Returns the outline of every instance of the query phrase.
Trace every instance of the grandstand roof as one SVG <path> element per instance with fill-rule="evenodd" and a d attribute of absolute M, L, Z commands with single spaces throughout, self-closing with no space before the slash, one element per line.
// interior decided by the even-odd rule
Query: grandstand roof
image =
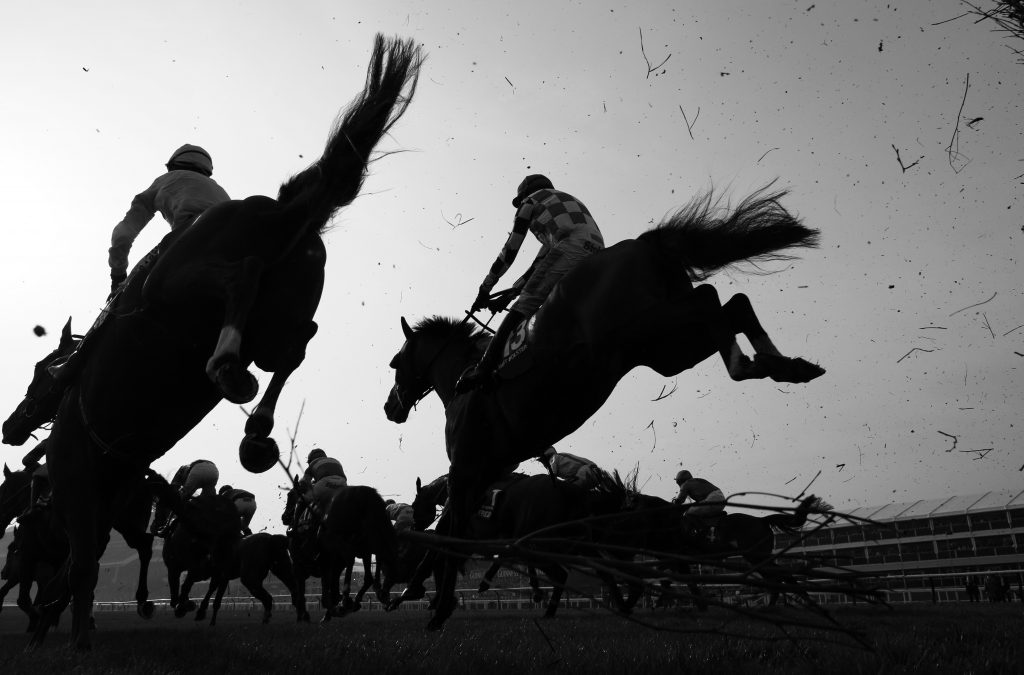
<path fill-rule="evenodd" d="M 844 512 L 851 516 L 878 521 L 893 521 L 961 514 L 985 511 L 1018 508 L 1024 507 L 1024 491 L 998 490 L 974 495 L 956 495 L 942 498 L 893 503 L 882 505 L 860 507 Z"/>

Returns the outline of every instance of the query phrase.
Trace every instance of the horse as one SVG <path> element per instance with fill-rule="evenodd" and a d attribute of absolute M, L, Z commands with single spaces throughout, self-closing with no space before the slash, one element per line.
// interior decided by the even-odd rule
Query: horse
<path fill-rule="evenodd" d="M 361 189 L 373 148 L 404 114 L 414 95 L 422 58 L 413 42 L 376 36 L 364 89 L 341 115 L 319 160 L 281 185 L 276 200 L 262 195 L 221 203 L 204 212 L 192 225 L 162 240 L 158 260 L 140 274 L 134 272 L 106 311 L 105 321 L 78 347 L 88 355 L 69 383 L 54 383 L 46 368 L 37 373 L 29 391 L 49 377 L 50 386 L 66 387 L 54 409 L 23 401 L 3 426 L 3 442 L 21 445 L 35 428 L 55 419 L 47 453 L 55 504 L 71 540 L 66 583 L 47 611 L 52 618 L 73 599 L 71 642 L 79 649 L 91 648 L 87 624 L 98 573 L 98 554 L 109 535 L 113 494 L 140 479 L 145 470 L 202 420 L 222 398 L 238 404 L 255 399 L 258 383 L 246 368 L 251 364 L 274 375 L 245 424 L 245 435 L 239 448 L 240 463 L 251 472 L 265 471 L 279 461 L 279 450 L 271 437 L 275 407 L 287 378 L 305 359 L 305 347 L 318 328 L 313 319 L 323 289 L 326 249 L 321 236 L 335 212 L 355 199 Z M 30 645 L 41 644 L 51 622 L 43 620 Z"/>
<path fill-rule="evenodd" d="M 327 608 L 324 620 L 358 610 L 362 596 L 374 585 L 379 602 L 387 607 L 389 598 L 384 595 L 371 563 L 372 557 L 376 556 L 378 571 L 388 574 L 394 568 L 397 558 L 397 540 L 383 499 L 375 489 L 367 486 L 348 486 L 338 489 L 331 501 L 326 514 L 320 526 L 317 541 L 322 554 L 324 575 L 323 584 L 331 587 L 323 592 L 330 598 L 341 597 L 341 602 Z M 353 601 L 349 599 L 352 570 L 357 559 L 363 560 L 364 569 L 363 584 Z M 346 571 L 344 594 L 336 588 L 342 569 Z"/>
<path fill-rule="evenodd" d="M 135 597 L 137 615 L 148 620 L 153 616 L 155 605 L 148 598 L 148 571 L 152 557 L 153 535 L 147 532 L 151 511 L 152 496 L 144 484 L 136 484 L 132 489 L 119 490 L 111 519 L 111 527 L 122 535 L 127 545 L 139 555 L 139 573 Z M 36 467 L 27 467 L 18 471 L 12 471 L 4 465 L 4 482 L 0 485 L 0 523 L 6 528 L 14 517 L 25 512 L 30 506 L 31 480 Z M 36 518 L 31 525 L 22 518 L 22 524 L 33 528 L 33 541 L 38 541 L 37 529 L 42 528 L 47 534 L 41 535 L 46 543 L 39 550 L 44 552 L 24 556 L 22 566 L 28 573 L 30 585 L 36 564 L 53 564 L 60 567 L 64 560 L 51 558 L 61 550 L 66 557 L 67 535 L 55 525 L 49 524 L 55 517 L 51 507 L 44 510 L 46 522 L 42 523 Z M 59 534 L 60 544 L 49 542 L 50 531 Z"/>
<path fill-rule="evenodd" d="M 382 594 L 387 600 L 385 607 L 387 611 L 395 610 L 401 604 L 401 600 L 391 601 L 390 590 L 396 583 L 407 584 L 413 580 L 420 565 L 428 554 L 428 549 L 419 542 L 398 536 L 396 563 L 382 578 L 380 585 Z M 447 498 L 447 477 L 443 475 L 423 487 L 420 478 L 416 478 L 416 494 L 412 504 L 414 515 L 413 531 L 424 532 L 437 518 L 436 506 L 443 506 Z M 398 534 L 396 522 L 396 535 Z"/>
<path fill-rule="evenodd" d="M 818 233 L 790 214 L 779 202 L 788 192 L 771 190 L 770 184 L 743 199 L 731 212 L 722 213 L 710 190 L 649 231 L 589 255 L 559 281 L 532 320 L 517 330 L 506 346 L 506 356 L 516 354 L 517 375 L 499 379 L 497 384 L 456 396 L 455 386 L 461 374 L 478 360 L 487 339 L 466 322 L 438 317 L 427 318 L 413 328 L 401 318 L 405 342 L 390 363 L 396 377 L 384 407 L 388 420 L 403 424 L 413 406 L 433 388 L 444 402 L 452 518 L 450 534 L 463 533 L 475 499 L 510 466 L 538 455 L 578 428 L 603 405 L 621 378 L 635 367 L 646 365 L 665 377 L 676 375 L 719 353 L 733 381 L 769 378 L 779 382 L 806 383 L 824 374 L 824 369 L 803 359 L 783 356 L 764 330 L 747 295 L 737 294 L 723 303 L 713 285 L 702 283 L 718 270 L 740 262 L 782 258 L 785 248 L 817 246 Z M 439 606 L 427 627 L 438 629 L 455 608 L 455 569 L 448 561 Z M 752 359 L 742 352 L 735 338 L 744 334 L 755 351 Z"/>
<path fill-rule="evenodd" d="M 545 541 L 543 550 L 514 550 L 506 555 L 496 555 L 478 590 L 484 593 L 500 567 L 525 559 L 535 602 L 542 596 L 538 585 L 536 570 L 542 571 L 552 581 L 553 589 L 544 612 L 544 618 L 554 618 L 568 578 L 568 572 L 565 567 L 544 557 L 543 552 L 565 553 L 573 551 L 577 543 L 590 540 L 589 528 L 577 522 L 593 514 L 592 503 L 588 490 L 547 475 L 529 475 L 512 473 L 488 487 L 493 500 L 486 500 L 469 520 L 469 530 L 464 534 L 473 539 L 503 539 L 524 540 L 532 533 L 545 529 L 560 540 L 556 543 Z M 417 521 L 425 521 L 438 505 L 445 503 L 449 489 L 447 476 L 442 476 L 430 485 L 441 482 L 445 489 L 418 489 L 413 505 Z M 435 570 L 434 560 L 427 560 L 410 582 L 406 591 L 394 605 L 423 595 L 422 582 L 428 573 Z M 440 517 L 443 522 L 447 517 L 447 512 Z M 439 588 L 437 602 L 441 600 Z M 437 554 L 427 553 L 432 558 Z"/>
<path fill-rule="evenodd" d="M 257 533 L 243 537 L 236 507 L 229 497 L 222 495 L 204 495 L 185 501 L 176 490 L 157 474 L 150 472 L 149 480 L 159 500 L 178 516 L 178 530 L 187 530 L 209 550 L 210 582 L 207 592 L 196 612 L 195 621 L 204 620 L 211 597 L 215 594 L 209 625 L 215 625 L 218 611 L 230 579 L 239 578 L 245 587 L 263 606 L 262 623 L 268 623 L 272 615 L 273 599 L 262 585 L 269 573 L 273 573 L 290 591 L 293 603 L 300 621 L 305 610 L 303 601 L 296 592 L 288 549 L 288 538 L 283 534 Z"/>
<path fill-rule="evenodd" d="M 169 604 L 176 617 L 181 618 L 196 607 L 195 602 L 188 597 L 194 583 L 210 578 L 211 574 L 209 555 L 209 550 L 205 543 L 191 533 L 187 527 L 180 527 L 176 520 L 166 530 L 162 552 L 162 557 L 167 573 L 170 596 Z M 181 574 L 185 574 L 184 581 Z"/>
<path fill-rule="evenodd" d="M 338 589 L 338 584 L 325 583 L 323 579 L 324 575 L 319 559 L 319 551 L 317 539 L 317 529 L 311 512 L 300 497 L 300 490 L 293 480 L 293 487 L 288 491 L 282 521 L 287 527 L 288 546 L 293 566 L 293 575 L 298 596 L 305 602 L 305 588 L 307 579 L 313 577 L 322 578 L 320 604 L 323 609 L 328 610 L 340 603 L 340 595 L 331 595 L 332 589 Z M 308 611 L 303 620 L 309 621 Z"/>
<path fill-rule="evenodd" d="M 793 576 L 778 564 L 774 549 L 774 534 L 776 530 L 794 532 L 804 525 L 808 516 L 821 501 L 814 494 L 804 498 L 792 512 L 782 512 L 761 516 L 735 512 L 722 514 L 713 519 L 713 538 L 688 526 L 684 523 L 686 506 L 674 504 L 656 496 L 646 495 L 632 489 L 623 489 L 622 519 L 607 524 L 601 540 L 619 545 L 618 550 L 633 548 L 668 554 L 652 566 L 655 576 L 659 570 L 686 576 L 691 575 L 691 566 L 696 563 L 711 564 L 732 557 L 742 557 L 750 566 L 749 570 L 771 584 L 769 605 L 776 603 L 780 586 L 785 583 L 800 591 Z M 639 598 L 642 588 L 634 582 L 629 584 L 631 594 L 624 600 L 613 585 L 612 602 L 620 612 L 627 613 Z M 699 609 L 705 609 L 707 605 L 693 579 L 686 581 L 692 599 Z M 668 600 L 664 593 L 658 605 Z"/>

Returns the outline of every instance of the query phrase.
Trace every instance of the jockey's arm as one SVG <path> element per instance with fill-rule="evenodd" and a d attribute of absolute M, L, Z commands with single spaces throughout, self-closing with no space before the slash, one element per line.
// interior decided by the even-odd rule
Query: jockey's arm
<path fill-rule="evenodd" d="M 111 237 L 111 243 L 108 260 L 112 277 L 118 276 L 123 278 L 127 273 L 129 252 L 136 238 L 156 213 L 156 200 L 157 188 L 154 183 L 150 188 L 136 196 L 124 218 L 114 227 Z"/>
<path fill-rule="evenodd" d="M 511 266 L 516 258 L 529 228 L 530 220 L 529 213 L 533 206 L 525 203 L 517 212 L 512 231 L 498 256 L 495 260 L 480 287 L 480 296 L 488 295 L 498 281 Z"/>

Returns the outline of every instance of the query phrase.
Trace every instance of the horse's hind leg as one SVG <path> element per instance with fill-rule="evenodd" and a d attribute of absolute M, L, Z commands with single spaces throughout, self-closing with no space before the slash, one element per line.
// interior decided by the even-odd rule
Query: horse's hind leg
<path fill-rule="evenodd" d="M 489 588 L 495 576 L 502 566 L 501 558 L 495 558 L 491 565 L 484 574 L 478 588 L 478 593 L 486 592 Z"/>
<path fill-rule="evenodd" d="M 272 615 L 273 603 L 273 598 L 265 588 L 262 583 L 265 578 L 265 573 L 261 579 L 258 574 L 247 574 L 240 578 L 242 584 L 250 593 L 255 598 L 260 601 L 263 607 L 262 623 L 268 624 Z M 215 619 L 221 593 L 218 591 L 218 599 L 215 603 L 214 608 L 214 617 Z"/>
<path fill-rule="evenodd" d="M 752 370 L 762 377 L 766 376 L 780 382 L 805 383 L 825 373 L 824 369 L 799 357 L 793 358 L 785 357 L 774 344 L 760 322 L 749 299 L 745 294 L 740 293 L 731 297 L 721 308 L 734 334 L 743 334 L 749 341 L 755 352 Z M 730 354 L 730 359 L 724 358 L 729 368 L 731 359 L 735 359 L 736 347 Z"/>
<path fill-rule="evenodd" d="M 545 611 L 544 618 L 553 618 L 555 615 L 568 578 L 568 573 L 566 569 L 559 565 L 550 567 L 543 569 L 551 580 L 553 585 L 552 593 Z M 535 580 L 536 573 L 534 572 L 531 582 L 535 584 Z"/>

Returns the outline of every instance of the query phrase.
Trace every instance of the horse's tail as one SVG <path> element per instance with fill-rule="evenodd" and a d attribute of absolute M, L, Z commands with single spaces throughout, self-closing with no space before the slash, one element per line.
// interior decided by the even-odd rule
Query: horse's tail
<path fill-rule="evenodd" d="M 788 190 L 772 191 L 774 181 L 745 197 L 734 210 L 721 206 L 721 199 L 710 189 L 664 220 L 656 227 L 641 234 L 638 239 L 651 243 L 673 260 L 681 261 L 692 281 L 703 281 L 721 269 L 741 261 L 788 260 L 795 256 L 780 254 L 780 250 L 796 247 L 816 247 L 820 232 L 804 225 L 780 204 L 780 200 L 788 194 Z"/>
<path fill-rule="evenodd" d="M 810 495 L 803 499 L 797 508 L 791 513 L 778 513 L 763 517 L 764 521 L 774 528 L 788 532 L 792 532 L 802 527 L 806 522 L 809 512 L 823 512 L 831 509 L 831 505 L 814 495 Z"/>
<path fill-rule="evenodd" d="M 315 228 L 322 233 L 335 212 L 353 201 L 361 189 L 372 150 L 383 136 L 404 114 L 414 95 L 423 58 L 412 40 L 386 40 L 382 34 L 377 34 L 369 65 L 364 89 L 339 116 L 330 134 L 323 154 L 316 162 L 281 185 L 277 200 L 300 219 L 304 228 Z"/>

